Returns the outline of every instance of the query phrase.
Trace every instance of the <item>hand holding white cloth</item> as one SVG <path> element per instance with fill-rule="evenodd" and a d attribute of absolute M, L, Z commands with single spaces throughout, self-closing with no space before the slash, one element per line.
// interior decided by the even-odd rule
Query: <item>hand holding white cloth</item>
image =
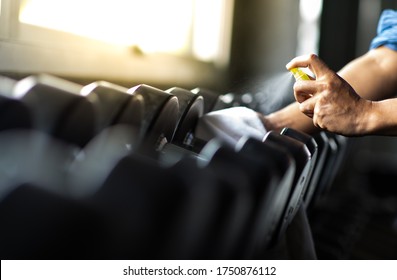
<path fill-rule="evenodd" d="M 247 107 L 234 107 L 210 112 L 202 116 L 199 120 L 195 130 L 195 136 L 200 139 L 208 141 L 214 138 L 218 138 L 231 145 L 235 146 L 242 137 L 249 137 L 262 140 L 267 132 L 267 131 L 259 117 L 257 112 Z"/>

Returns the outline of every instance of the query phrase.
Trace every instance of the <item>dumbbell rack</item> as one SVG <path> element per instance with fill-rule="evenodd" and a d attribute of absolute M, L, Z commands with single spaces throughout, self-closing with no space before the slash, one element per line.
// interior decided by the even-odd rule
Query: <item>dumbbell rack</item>
<path fill-rule="evenodd" d="M 39 74 L 16 80 L 0 77 L 0 185 L 0 254 L 3 259 L 239 259 L 268 258 L 276 253 L 300 207 L 308 211 L 315 201 L 327 188 L 334 173 L 328 175 L 327 163 L 337 160 L 335 138 L 322 132 L 315 138 L 287 128 L 281 133 L 270 131 L 264 141 L 245 139 L 236 147 L 231 147 L 214 138 L 207 142 L 194 137 L 197 120 L 204 114 L 234 105 L 223 101 L 219 94 L 200 88 L 189 90 L 176 87 L 164 90 L 142 84 L 128 89 L 105 81 L 82 85 L 47 74 Z"/>

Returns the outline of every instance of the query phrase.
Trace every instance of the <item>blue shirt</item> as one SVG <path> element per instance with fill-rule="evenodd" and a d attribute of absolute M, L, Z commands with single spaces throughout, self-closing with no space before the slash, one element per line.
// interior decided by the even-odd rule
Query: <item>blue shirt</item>
<path fill-rule="evenodd" d="M 393 50 L 397 51 L 397 11 L 388 9 L 383 11 L 379 20 L 377 30 L 377 35 L 372 41 L 370 45 L 370 50 L 381 46 L 385 46 Z"/>

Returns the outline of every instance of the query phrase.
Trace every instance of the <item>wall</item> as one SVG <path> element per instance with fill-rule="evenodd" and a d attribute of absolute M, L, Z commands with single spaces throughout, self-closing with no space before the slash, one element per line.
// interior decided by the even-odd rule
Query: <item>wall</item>
<path fill-rule="evenodd" d="M 249 90 L 253 81 L 285 70 L 285 65 L 295 54 L 297 43 L 297 29 L 299 18 L 299 1 L 293 0 L 253 0 L 249 1 L 243 0 L 236 0 L 235 5 L 234 22 L 232 39 L 231 62 L 229 70 L 230 81 L 229 86 L 231 91 Z"/>

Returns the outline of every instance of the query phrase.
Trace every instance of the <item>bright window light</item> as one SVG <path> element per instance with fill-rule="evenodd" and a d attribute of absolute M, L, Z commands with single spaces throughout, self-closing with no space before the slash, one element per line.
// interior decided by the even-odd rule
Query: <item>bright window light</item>
<path fill-rule="evenodd" d="M 118 45 L 137 46 L 145 52 L 164 52 L 184 55 L 188 54 L 202 60 L 211 61 L 218 59 L 221 46 L 224 46 L 224 36 L 219 35 L 229 32 L 231 26 L 225 26 L 225 5 L 234 1 L 225 0 L 103 0 L 22 0 L 19 19 L 23 23 L 66 32 Z"/>
<path fill-rule="evenodd" d="M 322 9 L 323 0 L 300 0 L 300 22 L 298 30 L 298 40 L 297 55 L 309 53 L 318 53 L 318 48 L 320 20 Z"/>

